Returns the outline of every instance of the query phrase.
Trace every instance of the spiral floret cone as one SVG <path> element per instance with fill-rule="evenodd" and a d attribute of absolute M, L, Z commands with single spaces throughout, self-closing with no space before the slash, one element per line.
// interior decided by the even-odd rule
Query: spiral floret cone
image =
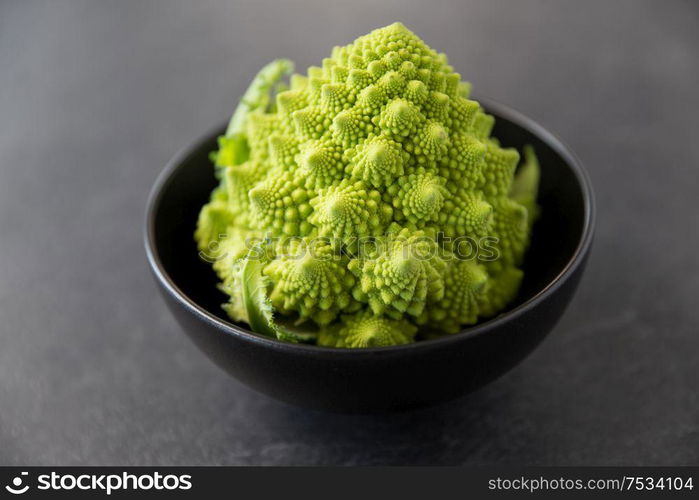
<path fill-rule="evenodd" d="M 280 86 L 277 79 L 290 67 L 288 60 L 270 64 L 255 79 L 213 157 L 221 184 L 200 214 L 195 238 L 201 250 L 214 244 L 235 250 L 235 259 L 229 256 L 214 266 L 231 301 L 226 308 L 234 321 L 249 321 L 241 301 L 240 257 L 246 257 L 242 241 L 268 239 L 262 273 L 276 317 L 320 328 L 318 344 L 345 347 L 369 347 L 411 342 L 423 332 L 448 334 L 501 312 L 516 295 L 522 273 L 520 269 L 529 241 L 536 205 L 538 164 L 532 150 L 527 152 L 524 179 L 514 182 L 521 155 L 490 136 L 494 119 L 467 95 L 469 87 L 448 63 L 446 56 L 436 52 L 399 22 L 364 35 L 348 45 L 334 48 L 331 55 L 302 75 L 293 75 L 288 86 Z M 480 244 L 486 238 L 493 240 L 487 261 L 463 257 L 460 241 L 466 239 Z M 290 239 L 296 250 L 314 248 L 314 241 L 323 240 L 319 251 L 290 260 L 287 250 Z"/>

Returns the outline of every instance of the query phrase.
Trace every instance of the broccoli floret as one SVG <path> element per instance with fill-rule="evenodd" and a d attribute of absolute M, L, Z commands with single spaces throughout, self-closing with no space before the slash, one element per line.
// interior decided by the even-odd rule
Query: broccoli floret
<path fill-rule="evenodd" d="M 248 323 L 254 331 L 286 340 L 338 347 L 372 347 L 412 342 L 417 336 L 447 335 L 499 313 L 516 297 L 523 275 L 520 268 L 537 212 L 539 169 L 534 150 L 526 147 L 522 166 L 517 150 L 504 147 L 490 134 L 495 121 L 469 95 L 470 87 L 448 63 L 445 54 L 438 54 L 402 24 L 396 23 L 364 35 L 345 47 L 336 47 L 320 67 L 309 67 L 306 76 L 292 74 L 288 87 L 280 81 L 294 70 L 289 60 L 277 60 L 261 70 L 242 99 L 212 158 L 220 184 L 200 213 L 195 238 L 203 255 L 214 249 L 213 265 L 230 300 L 224 307 L 233 320 Z M 487 258 L 479 258 L 480 243 L 488 240 Z"/>
<path fill-rule="evenodd" d="M 340 324 L 331 329 L 326 327 L 318 336 L 318 344 L 323 346 L 334 347 L 360 348 L 365 347 L 381 347 L 409 343 L 413 341 L 418 328 L 406 320 L 395 320 L 375 315 L 370 311 L 364 310 L 352 315 L 343 315 Z"/>

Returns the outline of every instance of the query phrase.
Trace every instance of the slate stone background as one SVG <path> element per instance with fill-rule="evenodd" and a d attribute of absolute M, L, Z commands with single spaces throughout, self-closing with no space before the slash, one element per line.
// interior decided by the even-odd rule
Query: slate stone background
<path fill-rule="evenodd" d="M 44 2 L 9 0 L 0 4 L 0 464 L 697 464 L 699 460 L 699 164 L 699 5 L 692 1 L 429 1 L 363 0 L 341 1 Z M 554 131 L 576 151 L 590 172 L 596 188 L 599 218 L 593 255 L 575 301 L 551 336 L 530 358 L 500 380 L 467 397 L 442 407 L 385 417 L 337 416 L 289 407 L 247 389 L 213 366 L 182 334 L 159 297 L 146 265 L 142 242 L 143 207 L 152 182 L 171 155 L 212 126 L 226 119 L 256 69 L 275 57 L 289 56 L 302 68 L 320 61 L 332 47 L 392 21 L 401 20 L 449 58 L 477 92 L 513 106 Z"/>

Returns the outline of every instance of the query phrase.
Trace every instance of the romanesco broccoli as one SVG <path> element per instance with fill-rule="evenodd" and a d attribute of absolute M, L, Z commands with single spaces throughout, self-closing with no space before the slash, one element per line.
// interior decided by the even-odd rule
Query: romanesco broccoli
<path fill-rule="evenodd" d="M 532 148 L 526 149 L 524 163 L 515 175 L 521 157 L 515 149 L 504 148 L 490 135 L 495 119 L 468 97 L 470 88 L 447 62 L 446 56 L 435 52 L 402 24 L 396 23 L 364 35 L 345 47 L 336 47 L 320 67 L 310 67 L 306 76 L 292 74 L 288 88 L 280 81 L 294 69 L 288 60 L 278 60 L 263 68 L 245 94 L 212 158 L 220 184 L 200 213 L 195 236 L 200 250 L 214 258 L 214 267 L 230 300 L 224 307 L 233 320 L 248 323 L 254 331 L 286 340 L 338 347 L 374 347 L 413 342 L 417 335 L 432 336 L 458 332 L 462 327 L 499 313 L 515 298 L 524 273 L 519 269 L 531 234 L 532 223 L 537 212 L 538 164 Z M 489 247 L 488 258 L 478 256 L 483 241 Z"/>

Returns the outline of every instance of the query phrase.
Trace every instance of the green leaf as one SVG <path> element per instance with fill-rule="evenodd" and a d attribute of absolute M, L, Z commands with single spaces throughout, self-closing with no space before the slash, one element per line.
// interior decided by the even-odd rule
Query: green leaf
<path fill-rule="evenodd" d="M 528 145 L 524 147 L 524 162 L 519 168 L 514 178 L 509 195 L 511 199 L 516 201 L 528 209 L 528 224 L 530 229 L 539 214 L 540 209 L 536 201 L 538 193 L 540 181 L 540 166 L 534 150 L 532 146 Z"/>
<path fill-rule="evenodd" d="M 240 135 L 244 135 L 248 115 L 253 111 L 262 110 L 266 110 L 270 104 L 272 91 L 281 79 L 293 72 L 294 65 L 290 60 L 284 59 L 278 59 L 268 64 L 261 69 L 251 83 L 242 98 L 229 123 L 226 133 L 226 137 L 235 137 Z"/>

